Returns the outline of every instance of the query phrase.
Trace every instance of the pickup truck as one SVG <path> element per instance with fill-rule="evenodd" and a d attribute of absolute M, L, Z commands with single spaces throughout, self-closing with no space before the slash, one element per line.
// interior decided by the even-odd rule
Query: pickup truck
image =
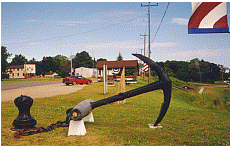
<path fill-rule="evenodd" d="M 79 76 L 70 76 L 68 77 L 63 79 L 62 83 L 65 83 L 66 85 L 73 84 L 71 85 L 82 84 L 80 85 L 85 84 L 89 84 L 87 85 L 91 84 L 92 80 L 84 78 L 85 77 Z"/>

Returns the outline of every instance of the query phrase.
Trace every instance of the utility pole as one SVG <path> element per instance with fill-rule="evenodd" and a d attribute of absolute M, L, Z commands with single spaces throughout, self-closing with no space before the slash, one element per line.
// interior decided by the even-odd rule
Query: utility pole
<path fill-rule="evenodd" d="M 150 45 L 150 7 L 153 6 L 158 6 L 158 2 L 156 5 L 151 5 L 149 1 L 148 5 L 143 5 L 141 3 L 141 7 L 147 7 L 148 6 L 148 22 L 149 36 L 149 42 L 148 40 L 149 44 L 148 46 L 149 50 L 149 56 L 148 56 L 150 59 L 150 52 L 151 54 Z M 150 83 L 150 66 L 149 68 L 149 72 L 148 83 Z"/>
<path fill-rule="evenodd" d="M 70 72 L 71 72 L 70 74 L 71 76 L 73 71 L 72 68 L 73 70 L 72 65 L 72 60 L 73 56 L 72 55 L 72 51 L 71 53 L 71 57 L 70 55 L 71 59 L 71 68 Z"/>
<path fill-rule="evenodd" d="M 145 57 L 145 53 L 146 41 L 146 36 L 149 36 L 145 34 L 147 33 L 144 34 L 146 35 L 141 35 L 140 33 L 140 36 L 144 36 L 144 55 Z M 143 81 L 144 79 L 145 73 L 143 71 Z"/>

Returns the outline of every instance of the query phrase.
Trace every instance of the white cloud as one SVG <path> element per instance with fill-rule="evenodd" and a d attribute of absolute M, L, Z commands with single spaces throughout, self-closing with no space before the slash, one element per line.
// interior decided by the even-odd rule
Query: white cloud
<path fill-rule="evenodd" d="M 172 23 L 174 23 L 178 25 L 188 25 L 188 22 L 189 20 L 185 18 L 173 18 L 171 22 Z"/>

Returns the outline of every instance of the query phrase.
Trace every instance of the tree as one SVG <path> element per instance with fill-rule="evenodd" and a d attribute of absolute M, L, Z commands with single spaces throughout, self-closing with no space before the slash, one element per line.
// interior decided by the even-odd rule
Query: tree
<path fill-rule="evenodd" d="M 70 71 L 70 65 L 71 65 L 70 61 L 65 59 L 65 61 L 61 61 L 60 64 L 59 69 L 56 71 L 58 75 L 63 76 L 61 77 L 65 77 L 69 75 Z"/>
<path fill-rule="evenodd" d="M 26 57 L 20 54 L 18 55 L 14 55 L 16 56 L 12 59 L 11 64 L 12 65 L 23 65 L 27 63 L 27 59 L 25 58 Z"/>
<path fill-rule="evenodd" d="M 119 51 L 119 56 L 117 57 L 117 61 L 122 61 L 123 59 L 123 58 L 120 53 Z"/>
<path fill-rule="evenodd" d="M 96 62 L 101 61 L 107 61 L 107 59 L 101 58 L 96 60 L 98 61 Z"/>
<path fill-rule="evenodd" d="M 48 72 L 53 71 L 51 72 L 56 72 L 57 66 L 57 65 L 52 57 L 43 57 L 42 64 L 42 73 L 43 75 Z"/>
<path fill-rule="evenodd" d="M 28 61 L 28 64 L 35 64 L 35 61 L 36 63 L 34 56 L 32 59 Z"/>
<path fill-rule="evenodd" d="M 74 69 L 79 67 L 83 67 L 92 68 L 93 66 L 93 62 L 92 57 L 85 51 L 80 52 L 82 53 L 77 53 L 74 59 L 73 60 L 73 67 Z"/>
<path fill-rule="evenodd" d="M 5 78 L 7 78 L 7 76 L 6 72 L 7 68 L 9 65 L 7 61 L 8 57 L 9 57 L 12 55 L 8 53 L 6 47 L 2 46 L 1 47 L 1 80 Z"/>
<path fill-rule="evenodd" d="M 56 73 L 61 76 L 64 77 L 66 77 L 70 72 L 70 68 L 71 66 L 70 61 L 66 56 L 60 55 L 58 55 L 54 57 L 53 58 L 56 64 L 57 70 L 56 68 Z"/>
<path fill-rule="evenodd" d="M 39 76 L 37 75 L 42 75 L 43 74 L 43 70 L 42 61 L 35 61 L 34 65 L 35 63 L 36 65 L 36 75 Z"/>
<path fill-rule="evenodd" d="M 68 61 L 68 58 L 66 56 L 60 55 L 55 55 L 57 56 L 53 57 L 53 59 L 56 65 L 56 71 L 59 71 L 60 69 L 60 64 L 63 62 Z M 70 67 L 70 66 L 69 65 L 69 67 Z"/>

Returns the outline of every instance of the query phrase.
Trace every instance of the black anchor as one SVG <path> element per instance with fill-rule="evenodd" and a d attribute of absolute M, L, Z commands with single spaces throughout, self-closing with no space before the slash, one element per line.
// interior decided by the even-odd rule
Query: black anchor
<path fill-rule="evenodd" d="M 156 63 L 150 59 L 140 54 L 132 54 L 137 57 L 146 63 L 153 69 L 154 69 L 157 74 L 159 78 L 159 80 L 157 81 L 142 87 L 137 88 L 126 92 L 120 93 L 114 96 L 104 99 L 96 101 L 95 101 L 91 99 L 85 100 L 75 106 L 74 108 L 70 109 L 68 116 L 69 116 L 71 120 L 75 120 L 76 121 L 81 120 L 89 114 L 93 109 L 101 106 L 104 105 L 118 101 L 119 101 L 141 94 L 160 89 L 162 89 L 164 94 L 164 101 L 162 104 L 160 112 L 158 117 L 155 123 L 154 122 L 154 126 L 158 125 L 162 120 L 166 113 L 169 107 L 170 101 L 171 99 L 172 83 L 169 77 L 163 69 Z"/>

